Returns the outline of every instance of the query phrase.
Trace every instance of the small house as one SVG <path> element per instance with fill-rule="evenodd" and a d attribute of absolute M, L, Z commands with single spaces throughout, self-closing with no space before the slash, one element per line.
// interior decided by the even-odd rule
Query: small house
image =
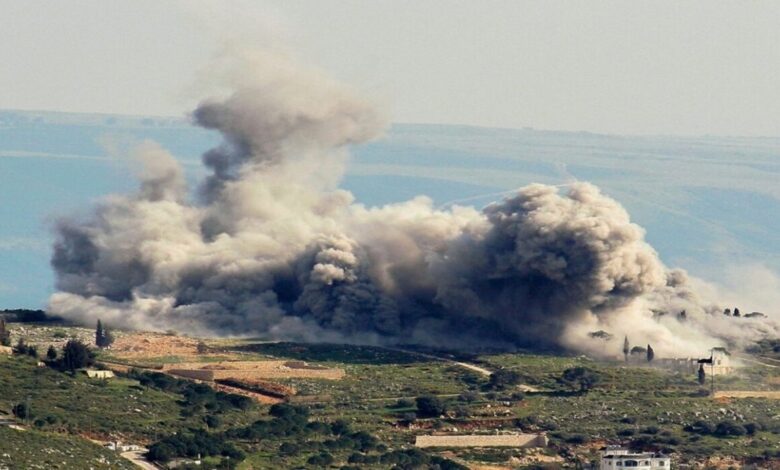
<path fill-rule="evenodd" d="M 107 370 L 102 370 L 86 369 L 85 372 L 88 377 L 91 378 L 106 379 L 115 377 L 113 371 Z"/>

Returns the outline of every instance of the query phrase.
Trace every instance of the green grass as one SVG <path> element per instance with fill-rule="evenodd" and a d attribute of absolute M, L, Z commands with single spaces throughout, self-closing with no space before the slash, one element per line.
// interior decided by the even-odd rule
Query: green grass
<path fill-rule="evenodd" d="M 368 431 L 393 450 L 412 446 L 415 435 L 456 428 L 458 432 L 545 431 L 551 439 L 550 453 L 571 451 L 587 460 L 596 456 L 576 442 L 581 439 L 587 442 L 626 443 L 633 439 L 642 439 L 649 447 L 678 452 L 678 461 L 711 456 L 759 457 L 767 450 L 780 447 L 780 401 L 761 399 L 718 401 L 697 395 L 700 388 L 695 376 L 618 362 L 599 362 L 583 356 L 562 356 L 528 353 L 485 354 L 464 358 L 491 370 L 507 368 L 518 372 L 523 382 L 546 392 L 512 396 L 515 389 L 491 391 L 486 388 L 487 378 L 456 365 L 410 353 L 364 346 L 282 343 L 256 343 L 235 340 L 208 343 L 226 354 L 240 353 L 243 360 L 293 359 L 345 369 L 347 376 L 342 380 L 291 379 L 279 381 L 297 388 L 296 401 L 309 408 L 312 420 L 330 422 L 343 418 L 355 430 Z M 204 413 L 182 416 L 181 396 L 139 386 L 136 381 L 120 378 L 101 382 L 37 367 L 32 359 L 21 357 L 0 357 L 0 408 L 7 410 L 29 396 L 34 418 L 45 421 L 44 431 L 101 436 L 126 436 L 126 441 L 145 442 L 166 434 L 203 426 Z M 304 466 L 314 450 L 291 456 L 277 455 L 284 438 L 272 438 L 258 442 L 235 442 L 248 456 L 239 468 L 290 468 Z M 414 409 L 393 407 L 399 398 L 412 398 L 426 394 L 439 395 L 458 416 L 417 420 L 418 429 L 404 428 L 402 420 Z M 717 378 L 718 389 L 780 389 L 780 370 L 752 366 L 741 368 L 738 375 Z M 696 420 L 763 423 L 764 429 L 753 436 L 725 437 L 699 436 L 683 429 Z M 588 394 L 560 393 L 568 390 L 558 379 L 570 367 L 587 367 L 600 375 L 601 380 Z M 449 449 L 454 455 L 471 462 L 504 463 L 527 452 L 519 449 Z M 258 406 L 247 412 L 232 411 L 221 416 L 221 429 L 234 428 L 266 417 L 267 407 Z M 165 356 L 143 360 L 149 366 L 182 361 L 180 357 Z M 349 452 L 336 450 L 334 468 L 345 465 Z M 100 358 L 110 359 L 110 351 L 104 351 Z M 360 464 L 361 469 L 382 468 Z M 460 400 L 468 392 L 471 401 Z"/>
<path fill-rule="evenodd" d="M 135 469 L 132 463 L 120 457 L 117 453 L 78 437 L 42 432 L 34 430 L 21 431 L 2 426 L 0 430 L 0 468 L 25 470 L 32 469 L 66 469 L 70 470 L 91 469 Z"/>
<path fill-rule="evenodd" d="M 119 377 L 107 380 L 91 379 L 78 373 L 74 376 L 47 368 L 37 368 L 35 361 L 27 357 L 3 356 L 0 360 L 0 409 L 10 411 L 15 404 L 29 400 L 33 422 L 40 419 L 45 421 L 44 428 L 52 431 L 87 434 L 104 437 L 111 436 L 122 436 L 135 442 L 143 442 L 151 440 L 162 434 L 173 432 L 191 426 L 202 426 L 203 414 L 186 417 L 181 415 L 180 396 L 140 386 L 137 381 Z M 254 412 L 247 413 L 232 411 L 225 416 L 225 421 L 243 422 L 252 419 Z"/>

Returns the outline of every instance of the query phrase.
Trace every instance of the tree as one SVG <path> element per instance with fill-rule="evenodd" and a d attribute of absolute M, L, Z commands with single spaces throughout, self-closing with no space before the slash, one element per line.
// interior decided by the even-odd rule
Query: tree
<path fill-rule="evenodd" d="M 733 311 L 733 316 L 735 317 L 739 317 L 741 316 L 739 308 L 735 307 Z"/>
<path fill-rule="evenodd" d="M 175 448 L 169 444 L 164 442 L 159 442 L 151 445 L 147 454 L 147 458 L 153 461 L 166 463 L 178 455 Z"/>
<path fill-rule="evenodd" d="M 626 335 L 625 337 L 623 347 L 623 354 L 624 352 L 625 361 L 628 362 L 628 357 L 630 350 L 630 344 L 628 339 Z"/>
<path fill-rule="evenodd" d="M 62 364 L 65 369 L 72 371 L 89 366 L 93 363 L 94 357 L 89 348 L 78 340 L 73 339 L 67 342 L 63 350 Z"/>
<path fill-rule="evenodd" d="M 25 355 L 28 354 L 28 347 L 25 342 L 23 338 L 19 338 L 17 344 L 14 348 L 14 353 L 21 355 Z"/>
<path fill-rule="evenodd" d="M 114 341 L 114 337 L 110 330 L 104 328 L 104 332 L 103 347 L 107 347 L 112 345 Z"/>
<path fill-rule="evenodd" d="M 601 380 L 600 374 L 590 369 L 583 367 L 573 367 L 565 370 L 560 380 L 565 383 L 574 388 L 579 387 L 579 391 L 584 393 L 591 389 L 594 386 Z"/>
<path fill-rule="evenodd" d="M 446 412 L 446 406 L 437 397 L 430 395 L 416 397 L 416 404 L 419 415 L 425 417 L 436 417 L 441 415 Z"/>
<path fill-rule="evenodd" d="M 651 346 L 651 345 L 648 344 L 647 347 L 647 360 L 648 362 L 652 362 L 655 356 L 654 351 Z"/>
<path fill-rule="evenodd" d="M 630 351 L 631 356 L 636 355 L 646 354 L 647 352 L 646 348 L 639 346 L 634 346 Z"/>
<path fill-rule="evenodd" d="M 597 339 L 601 339 L 605 341 L 609 341 L 613 336 L 613 335 L 603 330 L 599 330 L 597 331 L 589 332 L 588 335 L 591 338 Z"/>
<path fill-rule="evenodd" d="M 706 381 L 706 373 L 702 363 L 700 365 L 698 371 L 698 380 L 699 384 L 704 385 Z"/>
<path fill-rule="evenodd" d="M 103 326 L 101 320 L 98 319 L 96 328 L 95 333 L 95 343 L 97 347 L 104 348 L 109 346 L 113 343 L 114 339 L 112 334 Z"/>
<path fill-rule="evenodd" d="M 46 356 L 49 361 L 55 361 L 57 358 L 57 352 L 53 345 L 50 345 L 47 351 Z"/>
<path fill-rule="evenodd" d="M 5 346 L 11 346 L 11 341 L 10 332 L 7 328 L 6 322 L 4 318 L 0 318 L 0 345 Z"/>
<path fill-rule="evenodd" d="M 95 334 L 95 345 L 98 347 L 102 347 L 104 339 L 105 332 L 103 328 L 102 323 L 100 319 L 98 319 Z"/>
<path fill-rule="evenodd" d="M 504 369 L 500 369 L 490 375 L 489 382 L 490 389 L 503 389 L 509 386 L 517 385 L 520 382 L 521 378 L 520 374 L 515 371 Z"/>
<path fill-rule="evenodd" d="M 38 353 L 37 348 L 38 347 L 30 345 L 32 346 L 28 346 L 27 350 L 27 354 L 32 357 L 34 358 L 38 358 Z"/>
<path fill-rule="evenodd" d="M 732 314 L 732 312 L 730 308 L 725 308 L 724 312 L 722 313 L 727 316 L 731 316 Z"/>
<path fill-rule="evenodd" d="M 26 403 L 20 402 L 13 407 L 12 411 L 15 416 L 20 419 L 27 419 L 31 416 L 30 411 Z"/>

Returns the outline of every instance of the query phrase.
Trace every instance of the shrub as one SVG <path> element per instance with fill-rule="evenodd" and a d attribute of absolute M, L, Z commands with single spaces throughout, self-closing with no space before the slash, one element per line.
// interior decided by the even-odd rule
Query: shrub
<path fill-rule="evenodd" d="M 446 412 L 446 405 L 436 397 L 431 395 L 424 396 L 416 397 L 416 404 L 419 415 L 425 417 L 436 417 L 441 415 Z"/>
<path fill-rule="evenodd" d="M 731 422 L 720 422 L 716 427 L 713 434 L 720 437 L 731 436 L 741 436 L 747 434 L 746 428 L 741 425 Z"/>
<path fill-rule="evenodd" d="M 26 403 L 22 402 L 23 403 L 19 403 L 13 407 L 12 412 L 17 418 L 22 419 L 29 419 L 32 415 L 29 408 L 28 408 Z"/>
<path fill-rule="evenodd" d="M 414 401 L 409 399 L 401 398 L 391 407 L 396 408 L 410 408 L 415 406 L 415 405 Z"/>
<path fill-rule="evenodd" d="M 492 374 L 491 373 L 488 386 L 493 389 L 503 389 L 509 386 L 517 385 L 520 382 L 521 378 L 520 374 L 515 371 L 504 369 L 500 369 Z"/>
<path fill-rule="evenodd" d="M 323 452 L 318 455 L 312 456 L 307 461 L 308 464 L 316 466 L 323 467 L 330 465 L 335 461 L 332 455 L 326 452 Z"/>
<path fill-rule="evenodd" d="M 204 419 L 204 420 L 206 424 L 209 428 L 215 428 L 220 426 L 221 424 L 221 419 L 217 416 L 209 414 Z"/>

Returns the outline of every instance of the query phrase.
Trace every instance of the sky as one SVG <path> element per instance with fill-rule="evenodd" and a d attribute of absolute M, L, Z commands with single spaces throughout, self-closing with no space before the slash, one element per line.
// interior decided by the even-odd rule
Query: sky
<path fill-rule="evenodd" d="M 65 2 L 0 0 L 0 108 L 183 116 L 210 91 L 208 64 L 227 46 L 282 49 L 371 95 L 392 122 L 436 123 L 631 134 L 780 136 L 780 1 L 533 1 L 381 0 L 367 1 L 295 0 L 273 1 L 71 1 Z"/>

